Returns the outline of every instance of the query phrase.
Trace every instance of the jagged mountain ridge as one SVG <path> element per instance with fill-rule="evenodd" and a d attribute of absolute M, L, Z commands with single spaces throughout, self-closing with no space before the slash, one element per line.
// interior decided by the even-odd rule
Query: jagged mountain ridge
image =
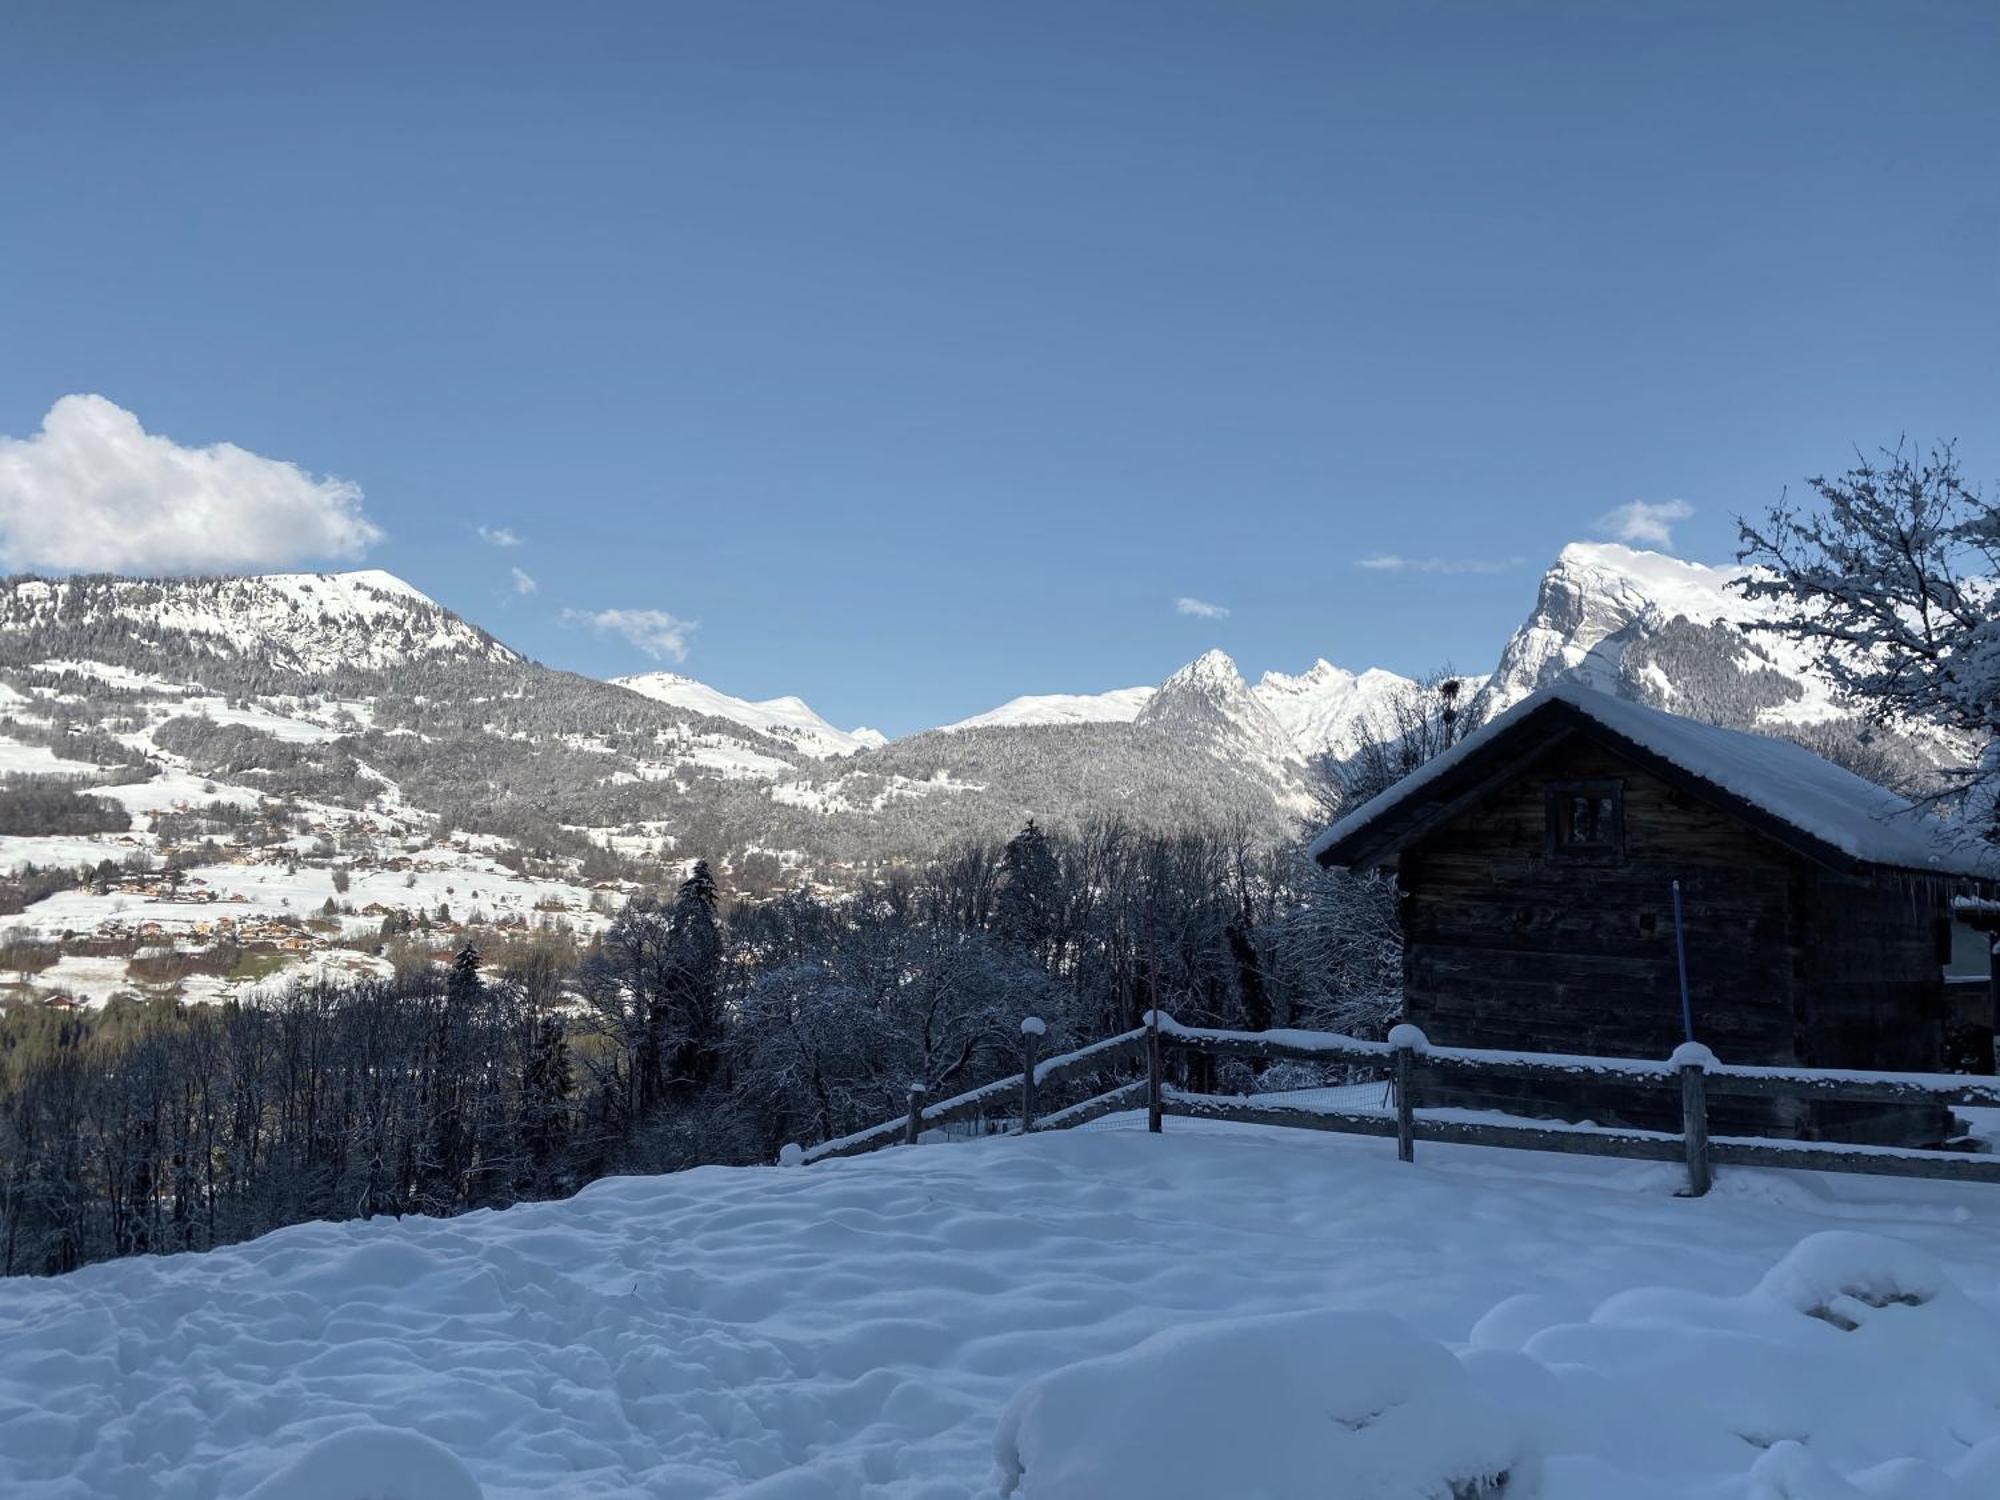
<path fill-rule="evenodd" d="M 1232 659 L 1220 650 L 1210 650 L 1168 678 L 1134 719 L 1135 726 L 1201 746 L 1213 754 L 1253 766 L 1279 787 L 1302 786 L 1306 768 L 1299 748 L 1282 723 L 1245 682 Z"/>
<path fill-rule="evenodd" d="M 1352 753 L 1366 732 L 1389 724 L 1395 698 L 1417 686 L 1412 680 L 1376 667 L 1355 674 L 1321 659 L 1301 675 L 1269 671 L 1245 690 L 1280 726 L 1296 755 L 1307 760 L 1327 753 L 1341 759 Z M 1143 722 L 1162 687 L 1141 686 L 1094 694 L 1023 695 L 986 712 L 941 727 L 948 731 L 1040 725 Z M 1200 657 L 1168 680 L 1173 683 L 1199 666 Z M 1234 698 L 1235 687 L 1223 689 Z"/>
<path fill-rule="evenodd" d="M 1273 671 L 1265 673 L 1250 690 L 1284 729 L 1299 752 L 1309 757 L 1326 755 L 1342 760 L 1353 754 L 1368 734 L 1389 732 L 1398 700 L 1415 691 L 1418 685 L 1411 679 L 1377 667 L 1355 674 L 1321 658 L 1305 673 L 1293 676 Z"/>

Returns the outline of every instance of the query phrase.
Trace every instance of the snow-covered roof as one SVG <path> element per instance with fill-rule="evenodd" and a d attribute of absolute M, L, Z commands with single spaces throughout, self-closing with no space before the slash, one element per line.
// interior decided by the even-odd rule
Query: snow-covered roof
<path fill-rule="evenodd" d="M 1788 741 L 1704 724 L 1567 681 L 1539 690 L 1366 803 L 1341 817 L 1314 842 L 1310 851 L 1317 859 L 1363 832 L 1553 704 L 1567 705 L 1616 740 L 1665 762 L 1695 782 L 1706 784 L 1725 800 L 1749 804 L 1808 840 L 1858 862 L 1940 874 L 1990 877 L 2000 873 L 1996 850 L 1945 824 L 1931 812 Z"/>

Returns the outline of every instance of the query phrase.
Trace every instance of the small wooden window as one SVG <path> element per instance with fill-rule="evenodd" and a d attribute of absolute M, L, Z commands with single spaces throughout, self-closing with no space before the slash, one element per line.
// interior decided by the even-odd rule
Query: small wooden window
<path fill-rule="evenodd" d="M 1598 860 L 1622 858 L 1624 847 L 1623 784 L 1616 781 L 1578 781 L 1551 783 L 1546 789 L 1546 848 L 1551 857 Z"/>

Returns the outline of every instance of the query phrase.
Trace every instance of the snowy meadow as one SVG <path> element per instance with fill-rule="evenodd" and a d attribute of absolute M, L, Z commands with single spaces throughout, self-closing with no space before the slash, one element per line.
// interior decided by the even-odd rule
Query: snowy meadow
<path fill-rule="evenodd" d="M 1438 1146 L 1405 1167 L 1380 1142 L 1176 1120 L 1157 1138 L 1120 1116 L 1084 1131 L 893 1150 L 805 1167 L 715 1168 L 594 1183 L 572 1199 L 459 1216 L 302 1225 L 206 1254 L 130 1259 L 0 1288 L 0 1493 L 29 1500 L 524 1500 L 528 1497 L 1087 1497 L 1595 1500 L 1971 1500 L 2000 1492 L 2000 1192 L 1978 1187 L 1737 1169 L 1699 1202 L 1675 1198 L 1679 1169 Z"/>

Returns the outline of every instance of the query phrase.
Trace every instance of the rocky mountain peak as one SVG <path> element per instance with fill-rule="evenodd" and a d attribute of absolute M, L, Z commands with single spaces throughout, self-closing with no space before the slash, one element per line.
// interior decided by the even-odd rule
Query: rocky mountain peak
<path fill-rule="evenodd" d="M 1246 684 L 1231 657 L 1219 650 L 1209 650 L 1170 676 L 1138 713 L 1135 723 L 1178 736 L 1220 757 L 1249 761 L 1280 784 L 1298 784 L 1303 768 L 1301 755 L 1283 724 Z"/>
<path fill-rule="evenodd" d="M 1760 721 L 1806 723 L 1842 717 L 1844 712 L 1799 646 L 1757 626 L 1774 618 L 1774 606 L 1745 598 L 1738 587 L 1748 569 L 1697 563 L 1613 543 L 1574 543 L 1564 548 L 1540 582 L 1534 607 L 1506 645 L 1495 674 L 1473 702 L 1474 719 L 1488 719 L 1542 687 L 1564 679 L 1713 721 L 1754 728 Z"/>

